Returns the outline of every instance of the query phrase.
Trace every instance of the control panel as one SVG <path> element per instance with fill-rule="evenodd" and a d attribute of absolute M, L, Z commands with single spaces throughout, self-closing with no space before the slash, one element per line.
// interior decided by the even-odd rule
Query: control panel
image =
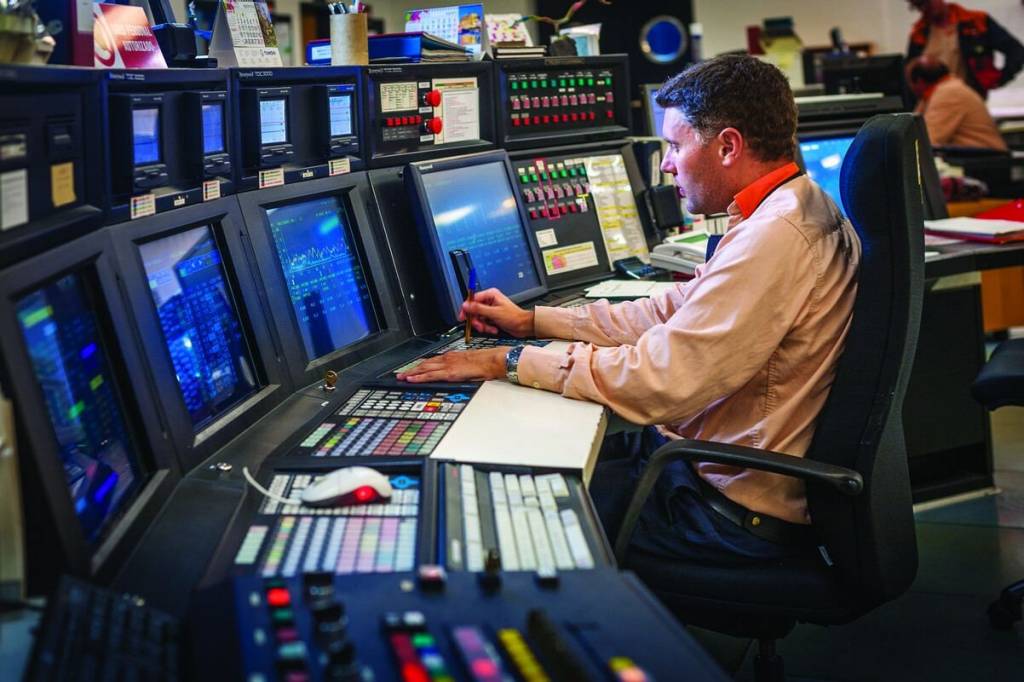
<path fill-rule="evenodd" d="M 232 126 L 226 72 L 212 69 L 189 69 L 139 70 L 107 70 L 100 75 L 101 95 L 106 116 L 109 168 L 104 179 L 108 182 L 107 221 L 113 223 L 213 200 L 234 192 L 231 134 Z"/>
<path fill-rule="evenodd" d="M 361 107 L 360 68 L 324 66 L 257 70 L 232 68 L 231 75 L 237 94 L 237 116 L 240 123 L 237 135 L 236 176 L 240 190 L 260 189 L 342 174 L 363 168 L 359 118 Z"/>
<path fill-rule="evenodd" d="M 495 62 L 500 106 L 498 117 L 500 144 L 509 149 L 600 140 L 626 137 L 630 131 L 628 64 L 626 55 L 609 55 L 594 57 L 552 57 L 534 60 L 503 60 Z"/>
<path fill-rule="evenodd" d="M 205 607 L 193 620 L 201 626 L 194 637 L 196 679 L 299 680 L 399 680 L 406 682 L 437 680 L 484 682 L 562 680 L 642 681 L 680 679 L 717 681 L 727 679 L 713 661 L 632 576 L 610 568 L 548 577 L 526 573 L 508 575 L 492 583 L 465 573 L 448 574 L 439 566 L 425 565 L 416 572 L 393 576 L 338 576 L 315 572 L 288 579 L 237 578 L 227 585 L 209 589 L 197 602 Z"/>
<path fill-rule="evenodd" d="M 369 166 L 374 167 L 400 165 L 413 161 L 459 153 L 466 153 L 494 148 L 492 69 L 490 63 L 468 62 L 456 64 L 414 64 L 390 66 L 371 66 L 365 70 L 366 123 Z"/>
<path fill-rule="evenodd" d="M 580 145 L 572 149 L 514 153 L 512 160 L 519 192 L 527 211 L 530 230 L 537 242 L 550 288 L 573 285 L 612 274 L 614 261 L 635 257 L 647 260 L 646 213 L 640 210 L 634 188 L 642 186 L 631 149 L 626 145 Z"/>

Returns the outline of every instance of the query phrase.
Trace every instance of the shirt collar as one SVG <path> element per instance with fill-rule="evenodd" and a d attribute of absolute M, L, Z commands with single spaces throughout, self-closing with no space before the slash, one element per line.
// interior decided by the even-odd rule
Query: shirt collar
<path fill-rule="evenodd" d="M 754 181 L 734 196 L 734 205 L 743 219 L 748 219 L 763 201 L 778 187 L 785 182 L 801 173 L 800 169 L 795 162 L 789 162 Z"/>
<path fill-rule="evenodd" d="M 927 88 L 923 93 L 921 99 L 923 102 L 927 102 L 931 97 L 939 85 L 951 78 L 952 74 L 946 74 L 934 83 Z"/>

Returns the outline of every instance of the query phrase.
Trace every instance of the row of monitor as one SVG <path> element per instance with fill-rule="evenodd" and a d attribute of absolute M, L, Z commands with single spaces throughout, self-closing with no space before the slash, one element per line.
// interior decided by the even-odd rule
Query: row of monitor
<path fill-rule="evenodd" d="M 153 505 L 177 479 L 294 391 L 316 380 L 325 368 L 342 369 L 410 338 L 387 243 L 407 236 L 382 231 L 366 173 L 360 172 L 296 186 L 247 193 L 104 229 L 0 272 L 0 317 L 9 333 L 0 340 L 5 391 L 15 399 L 39 493 L 54 517 L 63 557 L 81 571 L 95 571 L 124 538 L 123 517 L 131 525 L 139 516 L 138 505 Z M 547 292 L 546 280 L 505 151 L 410 165 L 406 172 L 424 259 L 435 276 L 437 299 L 453 321 L 462 297 L 447 252 L 458 247 L 472 252 L 482 286 L 499 286 L 519 302 Z"/>

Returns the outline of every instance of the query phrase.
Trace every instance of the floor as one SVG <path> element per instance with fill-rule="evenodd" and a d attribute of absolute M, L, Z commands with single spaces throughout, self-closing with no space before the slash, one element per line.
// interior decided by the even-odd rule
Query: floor
<path fill-rule="evenodd" d="M 992 414 L 996 482 L 1002 493 L 917 513 L 917 525 L 920 565 L 916 580 L 908 593 L 852 624 L 837 627 L 799 626 L 778 647 L 785 661 L 787 677 L 791 682 L 958 681 L 1018 681 L 1024 678 L 1024 625 L 1020 624 L 1010 633 L 990 629 L 985 609 L 1005 585 L 1024 578 L 1024 408 L 1004 408 Z M 752 680 L 752 653 L 736 641 L 696 633 L 723 664 L 735 663 L 746 653 L 735 679 L 746 682 Z"/>

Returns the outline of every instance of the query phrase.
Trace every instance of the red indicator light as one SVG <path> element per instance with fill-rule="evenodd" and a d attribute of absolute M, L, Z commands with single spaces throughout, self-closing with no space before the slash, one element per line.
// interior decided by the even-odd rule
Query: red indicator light
<path fill-rule="evenodd" d="M 267 602 L 270 607 L 284 607 L 290 605 L 290 595 L 287 589 L 278 587 L 279 588 L 273 588 L 267 591 Z"/>
<path fill-rule="evenodd" d="M 441 93 L 436 90 L 431 90 L 425 94 L 424 98 L 427 105 L 433 107 L 438 107 L 441 103 Z"/>
<path fill-rule="evenodd" d="M 402 664 L 401 673 L 403 682 L 430 682 L 429 676 L 425 669 L 420 664 L 411 662 L 406 662 Z"/>
<path fill-rule="evenodd" d="M 353 492 L 356 500 L 361 503 L 365 503 L 372 500 L 377 496 L 376 491 L 371 487 L 367 486 L 363 486 L 358 488 Z"/>

